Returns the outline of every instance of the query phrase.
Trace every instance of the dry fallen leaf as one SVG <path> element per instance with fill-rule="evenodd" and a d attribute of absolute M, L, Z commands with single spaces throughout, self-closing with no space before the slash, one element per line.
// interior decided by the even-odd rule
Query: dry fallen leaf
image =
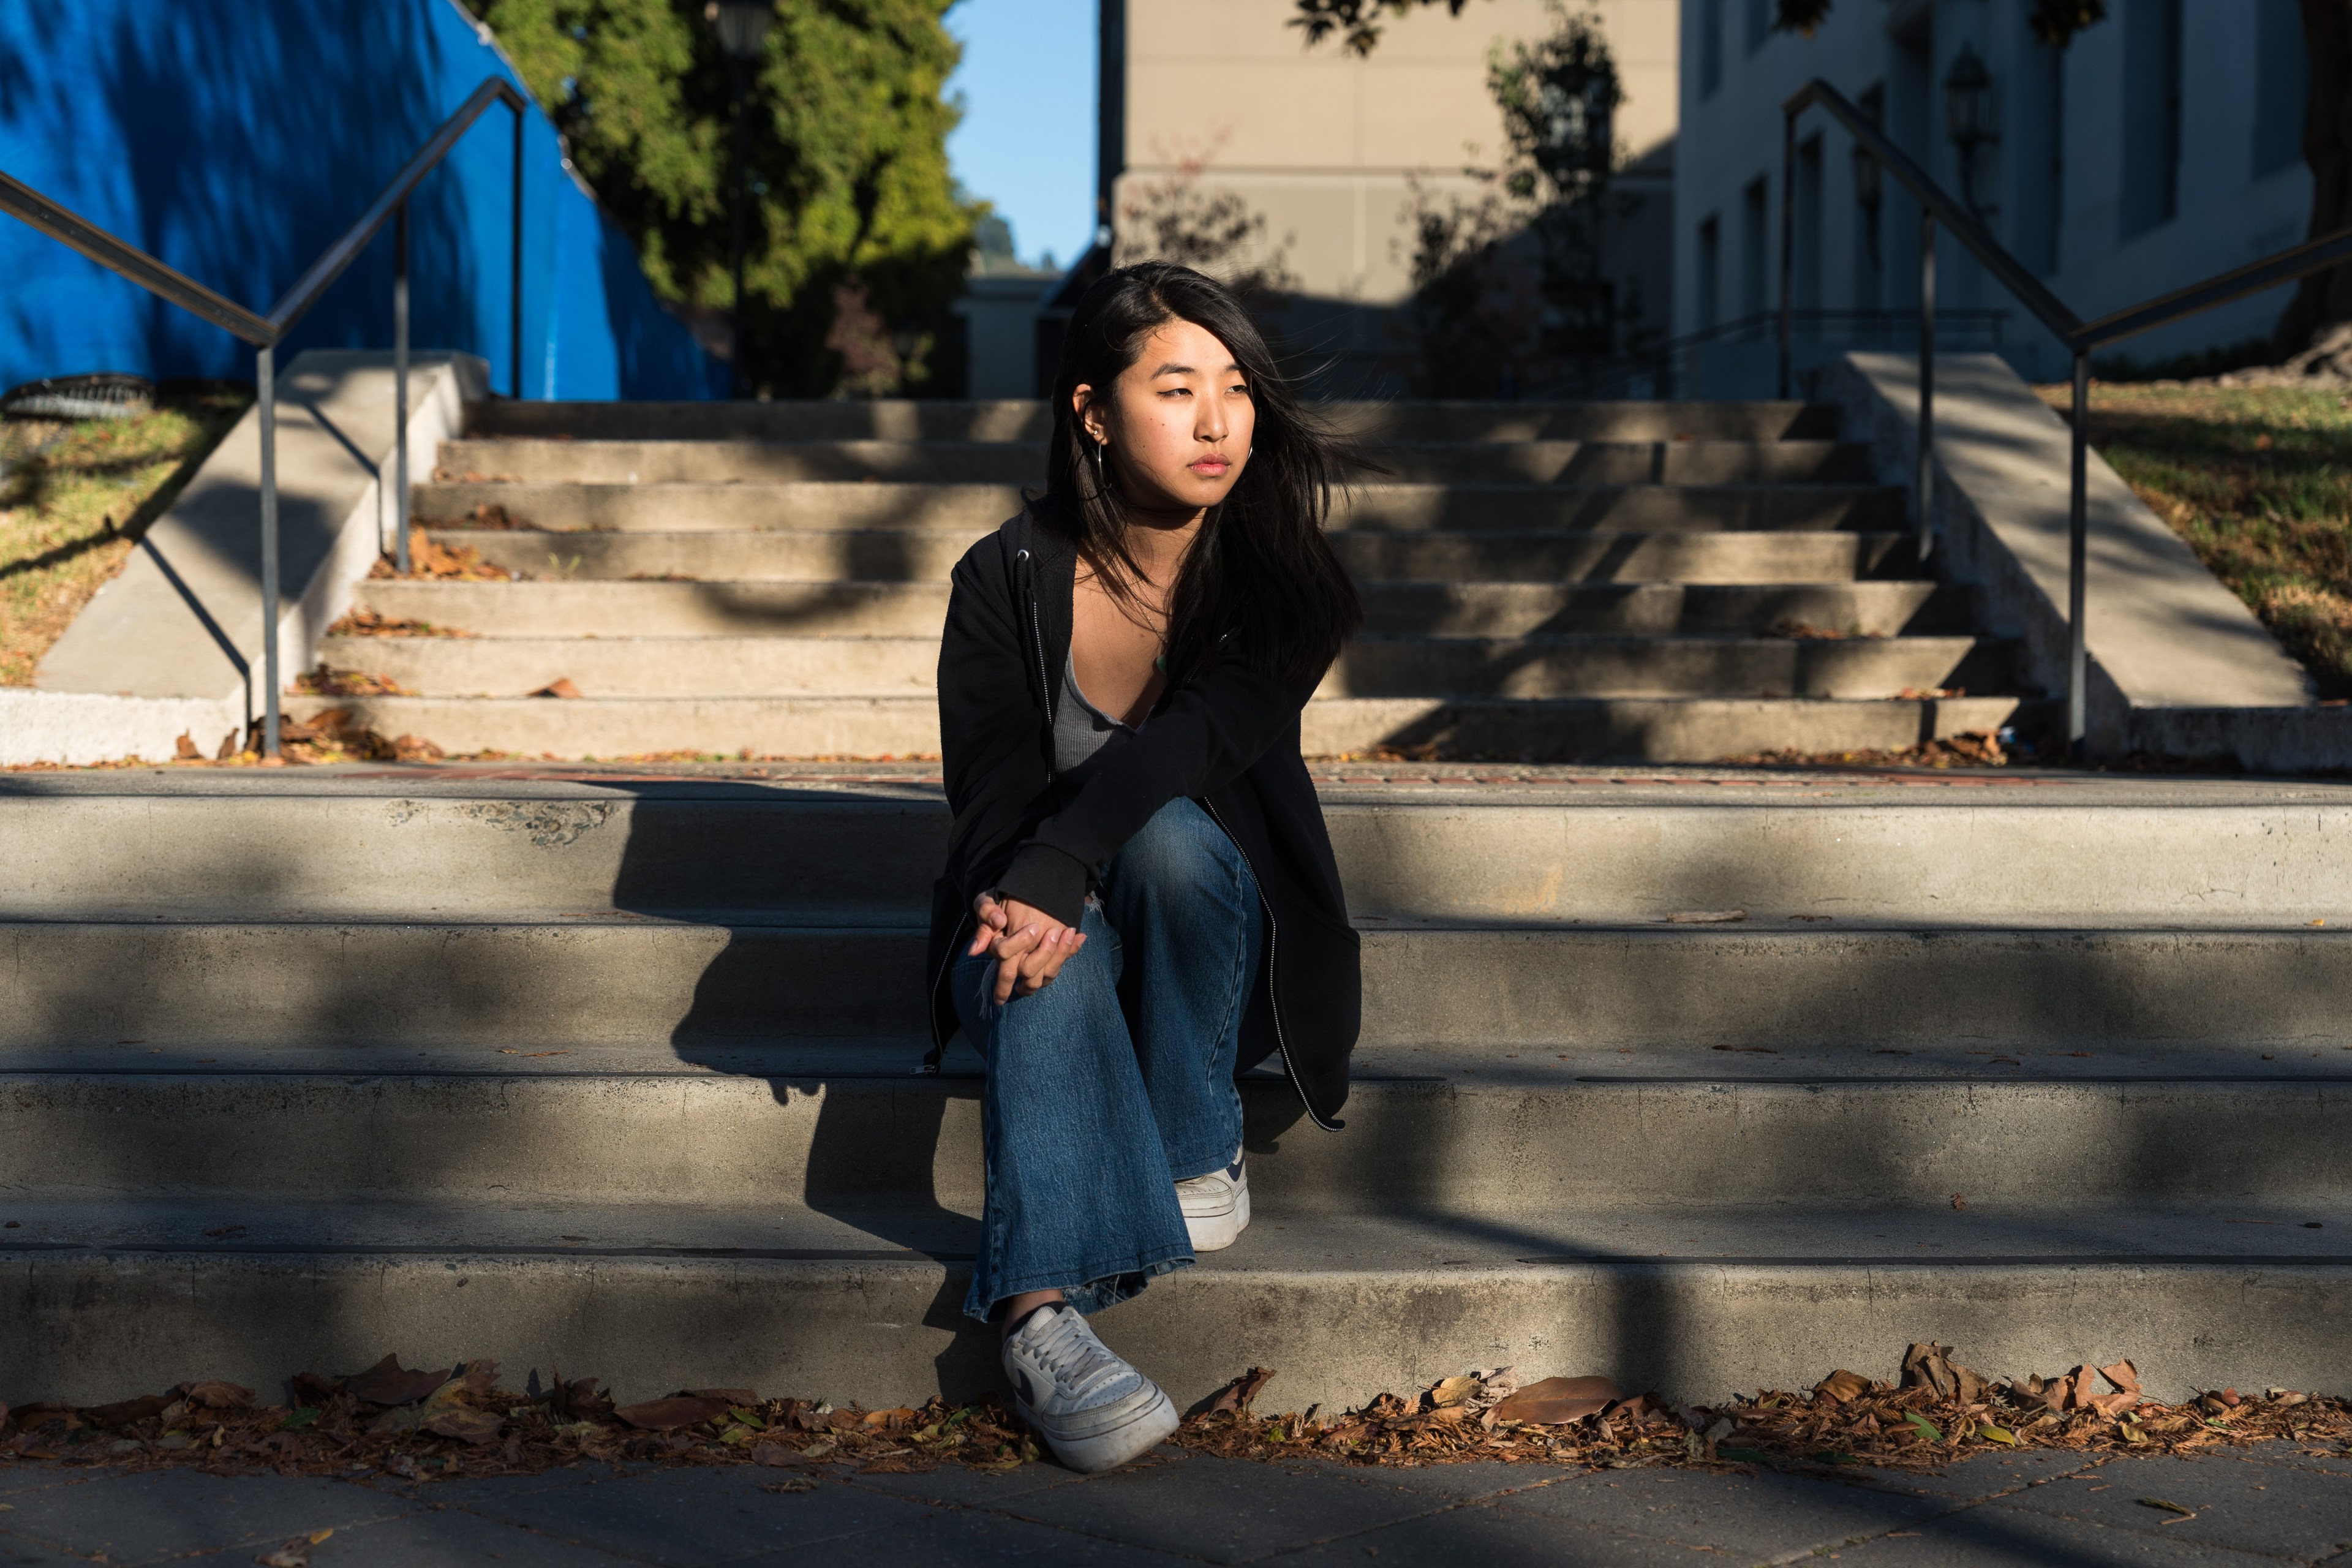
<path fill-rule="evenodd" d="M 1276 1375 L 1274 1369 L 1252 1368 L 1248 1373 L 1230 1384 L 1216 1396 L 1210 1408 L 1212 1413 L 1225 1412 L 1246 1415 L 1254 1399 Z"/>
<path fill-rule="evenodd" d="M 762 1484 L 760 1489 L 772 1493 L 783 1494 L 805 1493 L 816 1489 L 817 1483 L 814 1479 L 805 1477 L 786 1477 L 772 1482 Z"/>
<path fill-rule="evenodd" d="M 1815 1394 L 1835 1403 L 1846 1403 L 1870 1392 L 1874 1386 L 1871 1380 L 1853 1372 L 1842 1369 L 1833 1372 L 1814 1387 Z"/>
<path fill-rule="evenodd" d="M 1745 910 L 1691 910 L 1671 913 L 1667 918 L 1668 923 L 1697 924 L 1707 923 L 1732 923 L 1743 921 L 1748 917 Z"/>
<path fill-rule="evenodd" d="M 191 1405 L 211 1409 L 251 1408 L 255 1395 L 251 1390 L 226 1382 L 213 1381 L 183 1385 L 181 1393 Z"/>
<path fill-rule="evenodd" d="M 614 1418 L 639 1429 L 667 1433 L 713 1420 L 727 1414 L 730 1401 L 685 1394 L 620 1407 L 614 1412 Z"/>
<path fill-rule="evenodd" d="M 1516 1421 L 1528 1425 L 1546 1426 L 1569 1424 L 1602 1412 L 1623 1398 L 1621 1390 L 1611 1379 L 1595 1375 L 1575 1377 L 1555 1376 L 1525 1386 L 1493 1408 L 1497 1421 Z"/>
<path fill-rule="evenodd" d="M 1480 1383 L 1475 1375 L 1464 1374 L 1442 1380 L 1430 1390 L 1429 1402 L 1433 1408 L 1462 1405 L 1479 1390 Z"/>
<path fill-rule="evenodd" d="M 409 1405 L 425 1397 L 449 1380 L 451 1373 L 437 1371 L 403 1370 L 395 1354 L 387 1354 L 383 1360 L 365 1372 L 348 1379 L 344 1386 L 353 1396 L 368 1404 L 389 1406 Z"/>
<path fill-rule="evenodd" d="M 534 697 L 562 699 L 578 699 L 583 695 L 573 682 L 567 678 L 558 679 L 530 694 Z"/>

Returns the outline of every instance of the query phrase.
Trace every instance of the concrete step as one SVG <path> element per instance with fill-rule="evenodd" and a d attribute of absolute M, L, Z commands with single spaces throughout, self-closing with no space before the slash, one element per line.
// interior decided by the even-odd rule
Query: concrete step
<path fill-rule="evenodd" d="M 834 582 L 946 582 L 956 561 L 989 530 L 870 528 L 843 531 L 572 532 L 555 535 L 537 531 L 497 531 L 475 529 L 434 529 L 430 535 L 437 544 L 474 549 L 488 563 L 535 579 Z"/>
<path fill-rule="evenodd" d="M 1559 583 L 1663 584 L 1730 585 L 1849 583 L 1861 578 L 1895 576 L 1912 570 L 1916 561 L 1910 535 L 1893 531 L 1648 532 L 1598 530 L 1585 533 L 1484 531 L 1416 534 L 1337 531 L 1330 537 L 1342 561 L 1358 582 L 1468 580 Z"/>
<path fill-rule="evenodd" d="M 496 437 L 445 441 L 434 467 L 434 479 L 448 483 L 476 473 L 486 479 L 541 484 L 568 483 L 623 484 L 881 480 L 1044 486 L 1045 448 L 1042 443 L 977 440 L 570 440 Z"/>
<path fill-rule="evenodd" d="M 1905 623 L 1888 620 L 1881 600 L 1926 593 L 1929 584 L 1872 585 L 1881 598 L 1803 597 L 1801 585 L 1850 584 L 1857 578 L 1908 567 L 1908 537 L 1892 533 L 1821 532 L 1641 533 L 1467 532 L 1399 535 L 1342 531 L 1330 537 L 1360 585 L 1388 582 L 1655 583 L 1756 588 L 1766 595 L 1798 594 L 1801 598 L 1685 630 L 1763 629 L 1783 618 L 1826 629 L 1892 633 Z M 436 543 L 476 549 L 485 561 L 520 574 L 574 581 L 677 578 L 708 581 L 945 581 L 956 560 L 989 530 L 874 528 L 851 531 L 570 532 L 555 538 L 539 531 L 430 530 Z M 1965 618 L 1939 629 L 1966 630 Z M 1735 602 L 1717 595 L 1707 604 Z"/>
<path fill-rule="evenodd" d="M 1042 401 L 982 403 L 899 400 L 768 403 L 564 403 L 488 400 L 467 406 L 468 436 L 591 440 L 909 441 L 1045 441 L 1051 420 Z M 1466 441 L 1595 440 L 1622 441 L 1834 439 L 1840 433 L 1836 408 L 1790 402 L 1401 402 L 1324 404 L 1319 410 L 1336 425 L 1359 437 L 1392 441 Z"/>
<path fill-rule="evenodd" d="M 2178 1401 L 2201 1386 L 2342 1386 L 2352 1375 L 2341 1320 L 2352 1299 L 2339 1218 L 2317 1233 L 2296 1227 L 2303 1215 L 2130 1203 L 2022 1210 L 1927 1208 L 1820 1214 L 1729 1205 L 1713 1211 L 1626 1206 L 1592 1219 L 1556 1212 L 1491 1225 L 1428 1211 L 1363 1219 L 1287 1215 L 1269 1201 L 1240 1244 L 1163 1279 L 1098 1322 L 1103 1336 L 1189 1406 L 1251 1364 L 1282 1369 L 1266 1408 L 1347 1407 L 1473 1368 L 1516 1363 L 1525 1375 L 1605 1370 L 1623 1384 L 1712 1403 L 1760 1387 L 1801 1388 L 1836 1364 L 1891 1372 L 1900 1343 L 1934 1338 L 1990 1369 L 2053 1368 L 2134 1354 L 2158 1396 Z M 0 1310 L 24 1331 L 0 1341 L 0 1385 L 84 1404 L 129 1396 L 186 1367 L 279 1395 L 289 1367 L 362 1367 L 393 1347 L 417 1365 L 490 1356 L 515 1375 L 592 1370 L 631 1401 L 684 1387 L 741 1385 L 882 1407 L 999 1389 L 992 1331 L 961 1318 L 971 1229 L 936 1205 L 885 1205 L 829 1215 L 503 1205 L 486 1198 L 470 1206 L 260 1208 L 220 1200 L 175 1205 L 21 1202 L 21 1227 L 0 1236 Z M 2279 1227 L 2230 1225 L 2243 1217 L 2277 1217 Z"/>
<path fill-rule="evenodd" d="M 1789 748 L 1805 753 L 1902 749 L 1929 738 L 1996 731 L 2020 713 L 2020 700 L 2007 697 L 1861 700 L 1679 698 L 1536 699 L 1385 697 L 1316 699 L 1302 715 L 1303 747 L 1309 757 L 1339 757 L 1391 749 L 1434 747 L 1446 754 L 1543 762 L 1584 759 L 1704 763 Z M 334 708 L 387 737 L 415 734 L 453 753 L 612 759 L 685 753 L 715 758 L 925 758 L 939 754 L 935 700 L 930 697 L 598 698 L 300 697 L 288 697 L 285 711 L 304 719 Z"/>
<path fill-rule="evenodd" d="M 1994 1210 L 2244 1200 L 2326 1221 L 2352 1220 L 2352 1070 L 2330 1061 L 2327 1076 L 2262 1080 L 2240 1075 L 2154 1080 L 1843 1078 L 1771 1082 L 1523 1075 L 1368 1079 L 1353 1088 L 1343 1137 L 1318 1131 L 1279 1075 L 1250 1075 L 1242 1087 L 1254 1198 L 1297 1216 L 1439 1213 L 1495 1223 L 1660 1206 L 1803 1205 L 1811 1212 L 1948 1205 L 1953 1193 Z M 981 1079 L 691 1073 L 538 1072 L 484 1065 L 470 1073 L 210 1071 L 0 1073 L 0 1191 L 60 1197 L 240 1198 L 263 1210 L 289 1201 L 385 1204 L 629 1205 L 804 1207 L 823 1214 L 862 1205 L 925 1203 L 976 1216 L 982 1196 Z"/>
<path fill-rule="evenodd" d="M 1725 773 L 1627 781 L 1566 773 L 1549 783 L 1465 786 L 1348 781 L 1378 769 L 1344 763 L 1321 769 L 1318 784 L 1352 912 L 1361 921 L 1658 924 L 1678 910 L 1748 910 L 1747 931 L 1874 926 L 2074 927 L 2088 910 L 2123 924 L 2332 931 L 2352 922 L 2352 787 L 2046 774 L 1865 778 Z M 273 919 L 500 918 L 519 906 L 562 911 L 705 912 L 894 927 L 920 923 L 947 842 L 948 817 L 933 768 L 907 770 L 904 782 L 677 776 L 585 769 L 570 778 L 508 777 L 499 769 L 392 770 L 312 769 L 278 780 L 220 773 L 0 775 L 0 912 L 22 919 Z"/>
<path fill-rule="evenodd" d="M 1384 472 L 1367 472 L 1365 479 L 1462 483 L 1516 481 L 1565 485 L 1811 483 L 1872 483 L 1877 477 L 1870 447 L 1863 443 L 1798 439 L 1623 441 L 1531 440 L 1523 442 L 1381 442 L 1370 456 Z"/>
<path fill-rule="evenodd" d="M 430 697 L 523 698 L 567 679 L 585 697 L 935 697 L 940 646 L 937 637 L 723 636 L 400 637 L 329 637 L 321 643 L 320 657 L 331 668 L 386 677 L 406 690 Z"/>
<path fill-rule="evenodd" d="M 417 485 L 411 514 L 422 523 L 456 525 L 488 516 L 551 532 L 613 530 L 664 531 L 944 528 L 968 532 L 994 528 L 1024 504 L 1015 485 L 807 482 L 627 484 L 473 483 Z M 1357 487 L 1334 506 L 1333 529 L 1391 531 L 1898 531 L 1903 526 L 1908 500 L 1899 488 L 1863 484 L 1578 485 L 1386 483 Z"/>
<path fill-rule="evenodd" d="M 1769 697 L 1867 699 L 1997 679 L 2010 650 L 1960 637 L 1817 640 L 1569 636 L 1487 637 L 1398 633 L 1366 636 L 1347 649 L 1320 689 L 1328 698 L 1465 694 L 1527 698 L 1689 696 L 1734 691 Z M 331 668 L 387 677 L 409 691 L 426 697 L 525 697 L 568 679 L 583 697 L 924 696 L 934 693 L 940 644 L 925 637 L 330 637 L 320 656 Z"/>
<path fill-rule="evenodd" d="M 2010 650 L 1963 637 L 1832 640 L 1766 638 L 1541 635 L 1515 637 L 1378 634 L 1360 638 L 1347 648 L 1320 690 L 1328 696 L 1379 699 L 1463 695 L 1530 699 L 1701 698 L 1733 693 L 1765 698 L 1874 700 L 1945 688 L 2002 684 Z"/>
<path fill-rule="evenodd" d="M 1957 1035 L 1987 1050 L 2341 1051 L 2341 996 L 2352 983 L 2352 941 L 2335 931 L 2297 929 L 1993 929 L 1764 922 L 1764 928 L 1432 925 L 1369 921 L 1364 933 L 1364 1044 L 1569 1048 L 1583 1045 L 1869 1051 L 1948 1045 Z M 0 1048 L 48 1051 L 142 1041 L 241 1049 L 326 1043 L 383 1054 L 387 1063 L 424 1049 L 561 1050 L 671 1044 L 688 1061 L 706 1049 L 791 1039 L 906 1041 L 925 1033 L 923 931 L 917 927 L 693 922 L 601 909 L 476 920 L 307 922 L 14 920 L 0 924 Z"/>
<path fill-rule="evenodd" d="M 1044 486 L 1045 451 L 1043 445 L 953 441 L 549 441 L 495 437 L 444 442 L 435 467 L 435 479 L 453 482 L 468 474 L 529 483 L 651 483 L 801 480 L 960 482 Z M 1642 483 L 1869 482 L 1876 477 L 1867 445 L 1828 441 L 1601 441 L 1543 440 L 1514 443 L 1383 442 L 1373 456 L 1381 469 L 1364 477 L 1426 482 Z"/>
<path fill-rule="evenodd" d="M 772 402 L 532 402 L 487 400 L 467 405 L 467 437 L 563 441 L 833 442 L 850 440 L 1043 443 L 1050 433 L 1051 420 L 1042 401 L 856 400 Z"/>
<path fill-rule="evenodd" d="M 356 604 L 388 616 L 428 623 L 440 628 L 508 636 L 571 637 L 740 636 L 939 637 L 950 595 L 946 581 L 727 582 L 475 582 L 378 579 L 358 584 Z"/>

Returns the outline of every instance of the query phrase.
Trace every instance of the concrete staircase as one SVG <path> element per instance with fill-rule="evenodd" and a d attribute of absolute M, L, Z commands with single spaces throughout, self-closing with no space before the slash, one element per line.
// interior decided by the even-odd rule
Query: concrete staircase
<path fill-rule="evenodd" d="M 1340 405 L 1332 411 L 1381 462 L 1334 521 L 1337 542 L 1369 601 L 1369 628 L 1327 679 L 1304 727 L 1308 752 L 1704 761 L 1764 751 L 1893 748 L 2009 721 L 2008 646 L 1975 636 L 1969 597 L 1911 574 L 1903 493 L 1872 482 L 1869 449 L 1838 440 L 1834 411 L 1796 404 Z M 327 665 L 387 679 L 406 695 L 296 700 L 297 717 L 340 706 L 384 735 L 417 734 L 455 753 L 494 750 L 530 756 L 923 756 L 938 751 L 932 684 L 949 566 L 1042 479 L 1045 413 L 1037 403 L 677 405 L 499 404 L 475 405 L 467 439 L 446 443 L 414 507 L 437 543 L 471 548 L 513 581 L 368 581 L 359 606 L 379 617 L 469 636 L 329 637 Z M 578 699 L 534 697 L 563 680 Z"/>
<path fill-rule="evenodd" d="M 1690 1398 L 1810 1381 L 1842 1364 L 1889 1377 L 1907 1341 L 1940 1339 L 1984 1371 L 2041 1372 L 2129 1354 L 2168 1399 L 2195 1385 L 2352 1387 L 2352 787 L 2078 777 L 1940 777 L 1339 765 L 1319 777 L 1366 957 L 1366 1034 L 1345 1132 L 1315 1130 L 1278 1077 L 1246 1086 L 1256 1223 L 1242 1242 L 1102 1319 L 1104 1332 L 1191 1402 L 1250 1364 L 1279 1368 L 1278 1404 L 1349 1403 L 1475 1366 L 1612 1374 Z M 920 1077 L 922 911 L 948 825 L 932 769 L 537 767 L 0 774 L 0 1398 L 115 1399 L 201 1373 L 274 1390 L 289 1372 L 475 1356 L 604 1377 L 633 1397 L 719 1384 L 887 1404 L 992 1384 L 989 1343 L 957 1317 L 979 1197 L 976 1064 L 960 1047 L 942 1077 Z"/>

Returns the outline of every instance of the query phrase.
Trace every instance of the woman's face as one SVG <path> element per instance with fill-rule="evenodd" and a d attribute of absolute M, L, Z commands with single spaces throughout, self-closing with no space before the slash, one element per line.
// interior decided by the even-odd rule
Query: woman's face
<path fill-rule="evenodd" d="M 1203 327 L 1180 318 L 1154 331 L 1108 398 L 1083 384 L 1073 394 L 1076 411 L 1089 437 L 1105 444 L 1104 459 L 1116 467 L 1120 493 L 1139 513 L 1192 516 L 1228 497 L 1248 459 L 1255 428 L 1255 409 L 1246 380 L 1226 344 Z"/>

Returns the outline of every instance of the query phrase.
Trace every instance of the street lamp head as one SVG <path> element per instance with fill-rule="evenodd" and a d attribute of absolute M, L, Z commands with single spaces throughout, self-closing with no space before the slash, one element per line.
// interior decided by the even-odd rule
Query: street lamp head
<path fill-rule="evenodd" d="M 742 63 L 757 62 L 762 56 L 765 38 L 774 16 L 772 0 L 709 0 L 705 16 L 712 22 L 723 52 L 732 60 Z"/>
<path fill-rule="evenodd" d="M 1992 104 L 1993 81 L 1988 68 L 1973 48 L 1964 44 L 1950 66 L 1943 84 L 1948 130 L 1952 141 L 1965 151 L 1994 137 Z"/>

